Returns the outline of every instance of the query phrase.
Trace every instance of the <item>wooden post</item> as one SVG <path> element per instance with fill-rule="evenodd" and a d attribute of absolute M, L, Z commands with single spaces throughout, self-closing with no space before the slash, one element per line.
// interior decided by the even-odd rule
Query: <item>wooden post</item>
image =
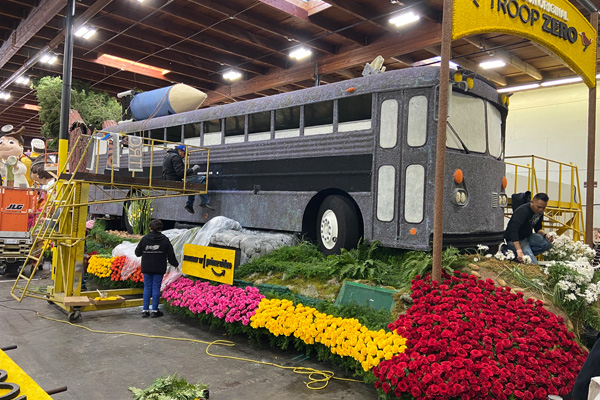
<path fill-rule="evenodd" d="M 441 262 L 442 258 L 444 191 L 445 169 L 446 135 L 447 118 L 448 114 L 449 82 L 449 65 L 451 53 L 452 25 L 453 0 L 444 0 L 442 27 L 441 60 L 439 88 L 436 154 L 435 183 L 434 208 L 433 251 L 433 259 L 432 280 L 441 282 Z"/>
<path fill-rule="evenodd" d="M 593 88 L 589 88 L 588 109 L 588 137 L 587 160 L 587 175 L 586 204 L 585 227 L 585 243 L 593 248 L 594 209 L 594 194 L 595 156 L 596 106 L 596 84 Z M 594 29 L 598 30 L 598 12 L 594 12 L 590 14 L 590 21 Z"/>

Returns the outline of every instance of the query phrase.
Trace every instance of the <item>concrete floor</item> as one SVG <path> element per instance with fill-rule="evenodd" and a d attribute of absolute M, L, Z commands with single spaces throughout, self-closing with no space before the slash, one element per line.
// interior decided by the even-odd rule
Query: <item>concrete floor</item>
<path fill-rule="evenodd" d="M 204 383 L 209 385 L 211 399 L 377 399 L 376 390 L 363 383 L 332 380 L 324 390 L 312 390 L 306 387 L 307 376 L 298 374 L 291 371 L 249 362 L 211 357 L 205 353 L 206 344 L 140 337 L 117 333 L 94 333 L 70 325 L 41 318 L 35 314 L 66 321 L 68 317 L 61 309 L 42 300 L 26 298 L 20 304 L 9 295 L 14 277 L 0 277 L 0 347 L 18 345 L 18 349 L 7 351 L 8 355 L 43 388 L 47 390 L 67 385 L 68 391 L 51 396 L 56 400 L 125 400 L 134 398 L 128 387 L 147 388 L 156 377 L 175 373 L 193 383 Z M 123 331 L 180 338 L 189 338 L 209 342 L 220 339 L 234 341 L 235 347 L 211 346 L 211 353 L 292 366 L 298 366 L 333 371 L 336 377 L 346 377 L 341 370 L 329 364 L 320 363 L 313 359 L 298 361 L 300 354 L 294 351 L 281 351 L 265 346 L 258 348 L 250 347 L 245 336 L 228 337 L 221 329 L 211 331 L 179 316 L 167 314 L 161 318 L 141 319 L 141 308 L 129 308 L 84 313 L 78 324 L 95 330 L 110 331 Z M 39 271 L 33 284 L 44 287 L 52 282 L 46 276 L 48 271 Z"/>

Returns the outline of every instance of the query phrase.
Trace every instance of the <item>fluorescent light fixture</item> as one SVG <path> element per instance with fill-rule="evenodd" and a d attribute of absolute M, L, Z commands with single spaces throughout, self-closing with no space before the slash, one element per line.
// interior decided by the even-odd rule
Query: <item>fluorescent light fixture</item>
<path fill-rule="evenodd" d="M 168 79 L 163 76 L 170 72 L 170 70 L 160 68 L 126 59 L 106 54 L 102 54 L 93 62 L 103 65 L 130 72 L 137 73 L 159 79 Z"/>
<path fill-rule="evenodd" d="M 310 50 L 304 47 L 301 47 L 294 50 L 289 54 L 290 58 L 296 59 L 297 60 L 301 60 L 311 55 L 312 53 Z"/>
<path fill-rule="evenodd" d="M 74 33 L 76 37 L 81 37 L 87 40 L 91 38 L 97 31 L 94 27 L 90 27 L 82 26 Z"/>
<path fill-rule="evenodd" d="M 28 85 L 30 82 L 30 80 L 28 76 L 23 75 L 19 77 L 14 81 L 18 84 L 24 85 Z"/>
<path fill-rule="evenodd" d="M 547 87 L 548 86 L 553 86 L 566 84 L 579 82 L 583 81 L 581 77 L 571 77 L 573 78 L 569 78 L 551 81 L 543 82 L 542 81 L 541 86 Z"/>
<path fill-rule="evenodd" d="M 441 62 L 441 56 L 436 56 L 431 58 L 419 61 L 416 62 L 412 64 L 413 67 L 422 66 L 440 66 Z M 449 67 L 452 69 L 458 69 L 459 65 L 451 61 L 449 63 Z"/>
<path fill-rule="evenodd" d="M 410 24 L 419 20 L 420 16 L 411 11 L 412 12 L 407 12 L 394 17 L 389 20 L 389 22 L 397 27 L 401 27 Z"/>
<path fill-rule="evenodd" d="M 490 69 L 499 68 L 504 66 L 507 64 L 502 60 L 494 60 L 490 61 L 482 62 L 478 65 L 482 68 L 485 69 Z"/>
<path fill-rule="evenodd" d="M 49 64 L 53 64 L 57 61 L 58 57 L 55 54 L 51 53 L 47 53 L 43 55 L 40 60 L 43 63 Z"/>
<path fill-rule="evenodd" d="M 23 108 L 29 110 L 38 111 L 42 108 L 38 105 L 29 104 L 25 104 L 24 103 Z"/>
<path fill-rule="evenodd" d="M 11 97 L 9 92 L 0 92 L 0 99 L 2 99 L 6 100 L 10 98 Z"/>
<path fill-rule="evenodd" d="M 541 87 L 539 83 L 533 83 L 532 84 L 520 85 L 522 86 L 505 87 L 497 90 L 500 93 L 514 92 L 533 89 Z"/>
<path fill-rule="evenodd" d="M 143 3 L 145 1 L 143 0 L 136 0 L 140 3 Z"/>
<path fill-rule="evenodd" d="M 231 70 L 229 70 L 224 73 L 223 74 L 223 78 L 230 81 L 234 81 L 239 79 L 243 76 L 242 75 L 239 71 Z"/>

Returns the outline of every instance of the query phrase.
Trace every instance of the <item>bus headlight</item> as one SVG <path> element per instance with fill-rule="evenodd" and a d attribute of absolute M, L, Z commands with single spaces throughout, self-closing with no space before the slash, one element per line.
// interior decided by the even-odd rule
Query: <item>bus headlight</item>
<path fill-rule="evenodd" d="M 508 203 L 508 199 L 506 194 L 505 193 L 501 193 L 500 195 L 499 193 L 498 202 L 499 206 L 503 208 L 507 207 Z"/>
<path fill-rule="evenodd" d="M 453 193 L 452 200 L 455 205 L 461 206 L 465 206 L 468 200 L 468 195 L 465 189 L 455 189 Z"/>

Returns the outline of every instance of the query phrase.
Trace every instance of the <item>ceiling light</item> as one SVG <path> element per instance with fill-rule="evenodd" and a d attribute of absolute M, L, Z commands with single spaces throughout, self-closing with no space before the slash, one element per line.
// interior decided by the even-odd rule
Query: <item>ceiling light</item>
<path fill-rule="evenodd" d="M 223 78 L 230 81 L 234 81 L 239 79 L 243 76 L 242 75 L 239 71 L 231 70 L 229 70 L 224 73 L 223 74 Z"/>
<path fill-rule="evenodd" d="M 6 100 L 10 98 L 10 93 L 8 92 L 0 92 L 0 99 L 2 99 Z"/>
<path fill-rule="evenodd" d="M 545 87 L 550 86 L 560 85 L 578 82 L 582 81 L 582 77 L 571 77 L 573 78 L 569 78 L 551 81 L 543 82 L 540 85 Z"/>
<path fill-rule="evenodd" d="M 434 56 L 436 57 L 429 58 L 424 60 L 418 61 L 412 64 L 413 67 L 424 66 L 440 66 L 441 62 L 441 56 Z M 451 61 L 449 63 L 449 67 L 452 69 L 458 69 L 459 65 Z"/>
<path fill-rule="evenodd" d="M 106 54 L 101 54 L 94 62 L 107 66 L 122 70 L 141 74 L 159 79 L 168 79 L 163 76 L 172 71 L 160 68 L 126 59 Z"/>
<path fill-rule="evenodd" d="M 53 53 L 46 53 L 41 57 L 40 61 L 43 63 L 49 64 L 53 64 L 57 61 L 58 57 Z"/>
<path fill-rule="evenodd" d="M 301 60 L 311 55 L 312 53 L 310 50 L 304 47 L 301 47 L 294 50 L 289 54 L 290 58 L 296 59 L 297 60 Z"/>
<path fill-rule="evenodd" d="M 397 27 L 399 27 L 404 26 L 417 21 L 420 19 L 420 16 L 411 11 L 411 12 L 404 13 L 394 17 L 389 20 L 389 22 Z"/>
<path fill-rule="evenodd" d="M 94 27 L 90 27 L 82 26 L 73 34 L 78 37 L 82 37 L 87 40 L 91 38 L 97 31 Z"/>
<path fill-rule="evenodd" d="M 24 103 L 23 108 L 29 110 L 39 111 L 42 108 L 38 105 L 29 104 L 25 104 Z"/>
<path fill-rule="evenodd" d="M 19 77 L 14 81 L 18 84 L 24 85 L 28 85 L 30 82 L 30 80 L 28 76 L 23 75 Z"/>
<path fill-rule="evenodd" d="M 499 89 L 498 90 L 499 93 L 503 93 L 520 91 L 533 89 L 541 87 L 539 83 L 532 83 L 534 84 L 529 84 L 518 86 L 510 87 L 506 87 Z"/>
<path fill-rule="evenodd" d="M 485 69 L 490 69 L 499 68 L 504 66 L 507 64 L 502 60 L 494 60 L 490 61 L 482 62 L 478 65 L 482 68 Z"/>

